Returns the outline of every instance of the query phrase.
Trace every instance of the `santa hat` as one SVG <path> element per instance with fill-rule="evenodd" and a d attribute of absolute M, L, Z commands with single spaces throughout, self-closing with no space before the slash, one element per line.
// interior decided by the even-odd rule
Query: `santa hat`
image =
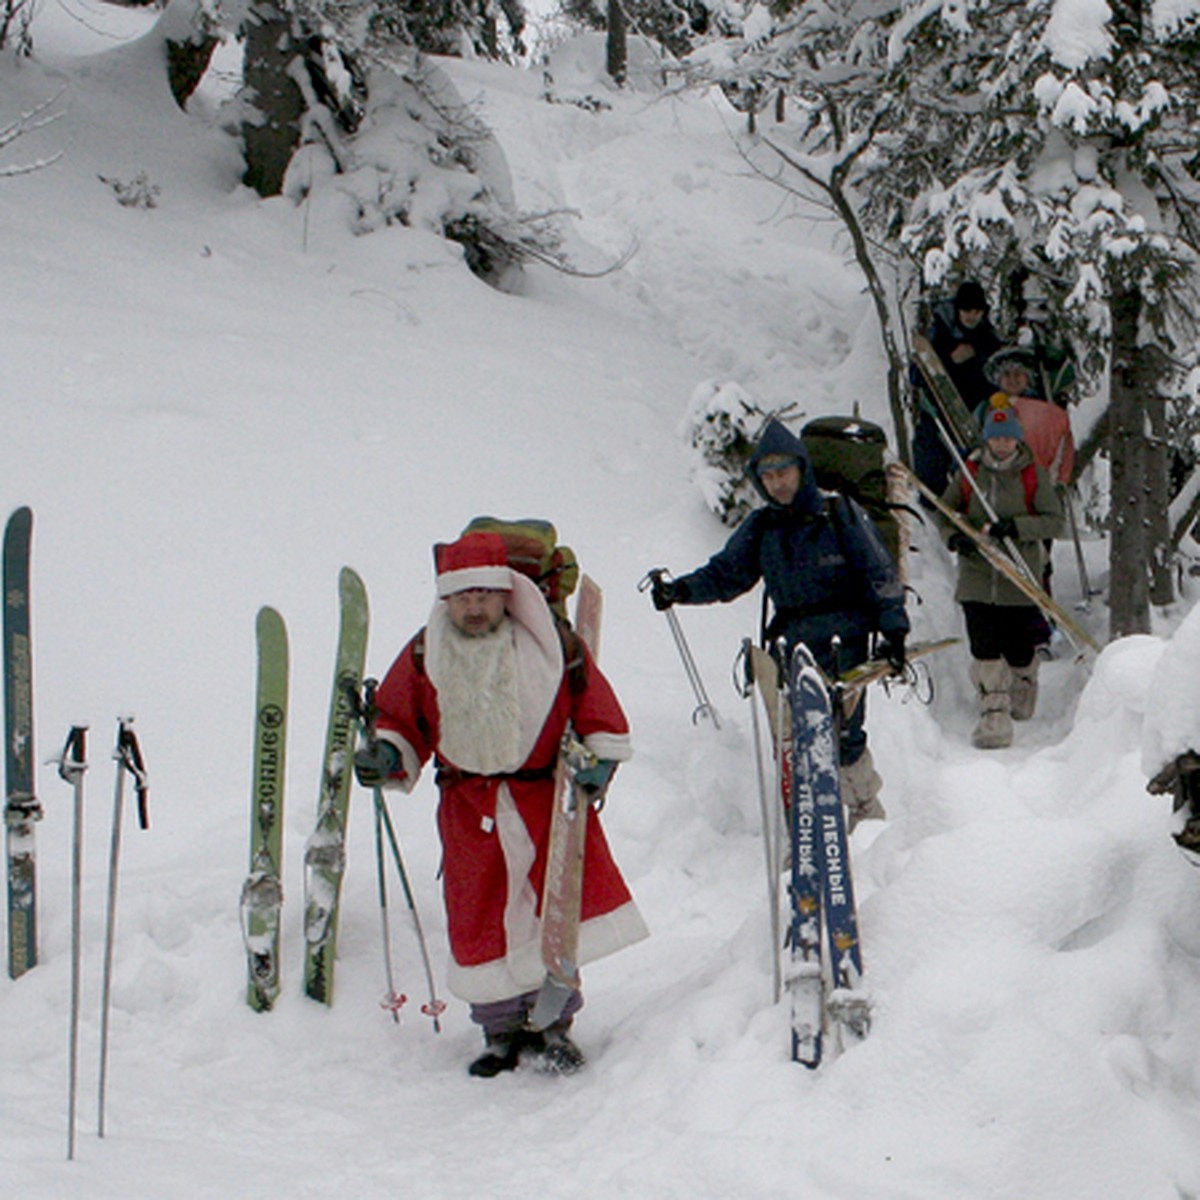
<path fill-rule="evenodd" d="M 512 571 L 509 566 L 506 545 L 500 534 L 488 532 L 467 533 L 454 543 L 434 545 L 437 592 L 442 599 L 457 592 L 473 589 L 511 590 L 513 585 Z"/>

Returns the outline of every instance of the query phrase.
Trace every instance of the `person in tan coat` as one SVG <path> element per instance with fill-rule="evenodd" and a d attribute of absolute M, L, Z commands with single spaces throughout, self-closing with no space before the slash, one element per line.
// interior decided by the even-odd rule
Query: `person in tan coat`
<path fill-rule="evenodd" d="M 979 701 L 979 721 L 971 737 L 976 748 L 994 749 L 1012 744 L 1013 722 L 1031 719 L 1036 708 L 1038 660 L 1035 649 L 1044 627 L 1040 609 L 1015 585 L 987 562 L 972 539 L 943 519 L 945 541 L 958 558 L 955 598 L 963 608 L 972 658 L 971 675 Z M 1034 460 L 1016 413 L 1011 409 L 993 409 L 985 420 L 982 446 L 953 477 L 942 497 L 947 506 L 961 513 L 984 537 L 1013 544 L 1036 580 L 1042 578 L 1046 541 L 1059 535 L 1063 521 L 1062 503 L 1050 477 Z"/>

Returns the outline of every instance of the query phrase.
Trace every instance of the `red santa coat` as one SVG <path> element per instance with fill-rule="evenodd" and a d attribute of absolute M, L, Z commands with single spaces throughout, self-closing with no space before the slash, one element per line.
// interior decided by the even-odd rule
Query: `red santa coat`
<path fill-rule="evenodd" d="M 545 975 L 540 953 L 540 908 L 554 791 L 553 772 L 562 735 L 569 720 L 578 737 L 599 757 L 621 761 L 632 756 L 627 720 L 609 683 L 588 655 L 581 687 L 570 687 L 557 628 L 535 584 L 516 574 L 509 604 L 520 680 L 520 747 L 517 760 L 502 774 L 472 774 L 468 763 L 452 763 L 442 749 L 438 701 L 439 643 L 451 633 L 446 605 L 439 601 L 424 632 L 405 647 L 378 689 L 378 735 L 398 747 L 407 776 L 400 787 L 410 792 L 427 760 L 436 753 L 443 768 L 438 823 L 443 849 L 443 885 L 452 960 L 448 981 L 453 994 L 473 1004 L 503 1000 L 537 989 Z M 647 935 L 646 927 L 616 866 L 594 810 L 588 810 L 579 952 L 581 964 L 605 956 Z"/>

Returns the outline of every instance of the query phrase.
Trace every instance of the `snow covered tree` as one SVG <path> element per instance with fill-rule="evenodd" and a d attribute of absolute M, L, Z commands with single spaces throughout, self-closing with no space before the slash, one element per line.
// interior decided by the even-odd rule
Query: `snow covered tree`
<path fill-rule="evenodd" d="M 681 430 L 692 449 L 694 457 L 692 472 L 708 506 L 726 525 L 737 526 L 762 501 L 748 474 L 749 462 L 762 429 L 775 414 L 762 410 L 737 382 L 706 381 L 694 389 Z"/>
<path fill-rule="evenodd" d="M 1200 136 L 1195 122 L 1200 108 L 1200 5 L 1153 6 L 1149 0 L 1058 0 L 1052 3 L 911 6 L 893 37 L 894 79 L 906 82 L 908 115 L 888 160 L 903 149 L 906 173 L 891 170 L 879 193 L 897 211 L 910 198 L 918 201 L 901 236 L 934 284 L 954 270 L 1002 274 L 1018 266 L 1039 280 L 1094 385 L 1106 375 L 1111 400 L 1106 447 L 1111 464 L 1111 631 L 1114 636 L 1149 630 L 1149 603 L 1170 599 L 1167 560 L 1173 536 L 1164 519 L 1167 457 L 1161 450 L 1171 399 L 1195 397 L 1198 317 L 1195 274 L 1200 246 Z M 935 150 L 912 148 L 931 126 L 937 133 Z"/>
<path fill-rule="evenodd" d="M 741 10 L 733 3 L 713 17 L 714 37 L 689 55 L 686 68 L 696 80 L 719 83 L 732 104 L 750 114 L 750 134 L 757 134 L 756 113 L 774 103 L 776 124 L 744 148 L 747 162 L 766 179 L 810 205 L 825 207 L 845 230 L 851 256 L 862 273 L 874 307 L 887 364 L 887 397 L 897 448 L 906 461 L 909 455 L 906 388 L 908 354 L 903 343 L 901 301 L 906 264 L 886 242 L 872 235 L 869 198 L 860 186 L 880 142 L 897 121 L 898 107 L 888 72 L 887 29 L 897 18 L 900 3 L 868 7 L 830 5 L 821 0 L 800 0 L 768 7 L 753 2 Z"/>

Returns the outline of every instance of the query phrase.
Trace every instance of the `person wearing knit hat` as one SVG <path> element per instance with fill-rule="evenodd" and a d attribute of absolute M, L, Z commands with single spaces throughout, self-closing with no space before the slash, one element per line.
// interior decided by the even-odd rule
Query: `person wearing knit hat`
<path fill-rule="evenodd" d="M 470 1074 L 489 1078 L 531 1059 L 543 1070 L 564 1073 L 580 1069 L 585 1058 L 568 1033 L 584 999 L 573 989 L 556 1019 L 544 1029 L 529 1028 L 529 1018 L 545 975 L 540 948 L 540 915 L 559 748 L 568 724 L 596 760 L 574 778 L 593 798 L 588 808 L 578 962 L 595 960 L 643 938 L 648 931 L 609 850 L 595 807 L 606 792 L 618 764 L 632 756 L 627 720 L 610 684 L 577 636 L 559 625 L 533 579 L 509 566 L 504 539 L 496 532 L 473 532 L 434 549 L 437 600 L 426 626 L 404 647 L 376 692 L 375 738 L 355 754 L 355 770 L 360 783 L 412 792 L 427 761 L 434 758 L 440 797 L 437 820 L 443 850 L 442 877 L 450 946 L 449 986 L 484 1032 L 485 1052 L 470 1064 Z"/>
<path fill-rule="evenodd" d="M 925 334 L 970 412 L 985 401 L 992 389 L 985 373 L 985 365 L 1001 344 L 989 317 L 989 306 L 985 290 L 977 280 L 966 280 L 959 285 L 953 298 L 936 301 L 931 308 L 931 320 Z M 914 472 L 928 486 L 939 493 L 944 487 L 955 462 L 944 442 L 933 407 L 926 394 L 926 384 L 920 370 L 914 365 L 910 373 L 916 398 L 912 444 Z"/>
<path fill-rule="evenodd" d="M 1039 660 L 1035 651 L 1044 634 L 1045 624 L 1040 608 L 980 554 L 976 542 L 940 515 L 938 519 L 948 548 L 957 555 L 956 601 L 962 606 L 971 654 L 970 676 L 979 703 L 979 717 L 971 738 L 976 748 L 995 749 L 1011 745 L 1014 735 L 1013 722 L 1031 719 L 1036 708 Z M 989 408 L 983 427 L 983 447 L 972 455 L 947 486 L 941 498 L 947 506 L 961 515 L 984 536 L 1016 550 L 1036 579 L 1042 576 L 1047 540 L 1059 535 L 1064 521 L 1061 500 L 1047 473 L 1035 460 L 1024 438 L 1023 424 L 1015 408 Z"/>
<path fill-rule="evenodd" d="M 1035 395 L 1034 363 L 1033 354 L 1021 347 L 1011 347 L 1000 351 L 989 360 L 988 373 L 999 389 L 998 396 L 1005 397 L 1022 421 L 1026 441 L 1035 459 L 1048 473 L 1055 484 L 1064 487 L 1070 484 L 1074 467 L 1075 447 L 1069 416 L 1064 407 Z M 977 414 L 981 422 L 986 413 L 982 407 Z M 989 406 L 996 406 L 996 395 L 989 400 Z"/>

